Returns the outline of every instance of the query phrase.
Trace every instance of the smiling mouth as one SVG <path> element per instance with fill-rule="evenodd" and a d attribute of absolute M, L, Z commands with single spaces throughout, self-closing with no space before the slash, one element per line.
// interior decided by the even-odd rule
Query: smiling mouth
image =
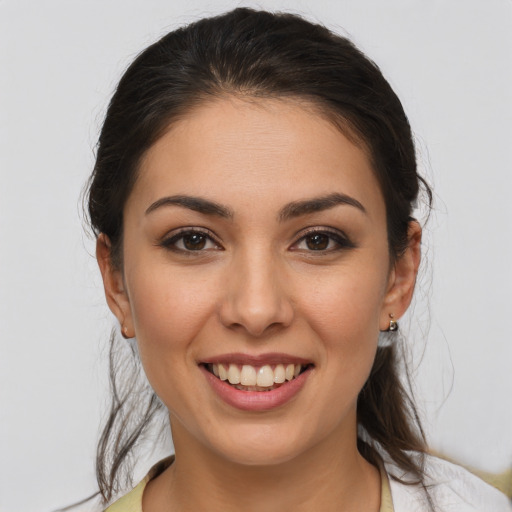
<path fill-rule="evenodd" d="M 225 382 L 238 390 L 247 391 L 261 391 L 259 392 L 271 391 L 280 387 L 284 384 L 293 380 L 314 365 L 308 364 L 296 364 L 290 363 L 286 364 L 266 365 L 259 366 L 232 364 L 212 363 L 203 365 L 208 371 L 220 380 Z"/>

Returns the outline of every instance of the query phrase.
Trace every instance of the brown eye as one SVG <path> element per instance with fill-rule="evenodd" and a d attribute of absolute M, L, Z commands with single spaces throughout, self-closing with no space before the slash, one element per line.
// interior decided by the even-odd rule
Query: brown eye
<path fill-rule="evenodd" d="M 343 251 L 355 248 L 357 246 L 342 232 L 337 230 L 327 229 L 324 230 L 316 229 L 304 234 L 290 249 L 307 252 L 316 252 L 321 254 L 334 253 L 339 251 Z"/>
<path fill-rule="evenodd" d="M 191 251 L 204 249 L 205 245 L 206 247 L 207 238 L 205 235 L 198 233 L 192 233 L 187 235 L 183 236 L 183 244 L 186 249 Z"/>
<path fill-rule="evenodd" d="M 220 250 L 222 249 L 213 239 L 210 235 L 204 232 L 195 230 L 185 230 L 187 231 L 182 231 L 171 237 L 162 241 L 161 245 L 170 250 L 185 253 L 209 251 L 210 250 Z"/>
<path fill-rule="evenodd" d="M 308 249 L 313 251 L 318 250 L 324 250 L 328 248 L 331 240 L 329 236 L 323 233 L 318 233 L 309 235 L 305 238 L 305 242 Z"/>

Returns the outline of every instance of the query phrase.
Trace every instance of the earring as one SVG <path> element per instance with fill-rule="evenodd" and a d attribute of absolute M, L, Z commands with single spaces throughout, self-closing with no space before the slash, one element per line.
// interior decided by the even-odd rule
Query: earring
<path fill-rule="evenodd" d="M 389 316 L 390 317 L 389 326 L 387 330 L 387 332 L 394 332 L 398 330 L 398 325 L 397 321 L 394 320 L 394 314 L 390 313 Z"/>

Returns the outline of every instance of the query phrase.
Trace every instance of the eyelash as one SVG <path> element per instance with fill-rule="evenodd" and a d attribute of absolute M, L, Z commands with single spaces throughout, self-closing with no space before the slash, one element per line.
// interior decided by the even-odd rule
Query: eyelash
<path fill-rule="evenodd" d="M 292 246 L 291 250 L 323 254 L 355 248 L 357 246 L 342 232 L 322 227 L 310 229 L 304 233 L 302 235 Z M 307 238 L 317 235 L 328 237 L 327 243 L 335 242 L 335 247 L 329 247 L 321 249 L 312 249 L 310 248 L 302 249 L 298 247 L 301 243 L 306 242 Z"/>
<path fill-rule="evenodd" d="M 182 228 L 182 229 L 161 241 L 160 245 L 169 250 L 184 254 L 188 254 L 204 252 L 206 250 L 212 250 L 211 248 L 205 249 L 202 247 L 198 249 L 188 249 L 185 247 L 179 247 L 177 246 L 179 242 L 186 243 L 185 241 L 186 237 L 191 237 L 195 235 L 200 235 L 206 244 L 213 243 L 215 246 L 214 250 L 224 250 L 216 240 L 214 235 L 209 230 L 194 228 Z"/>
<path fill-rule="evenodd" d="M 322 227 L 309 229 L 302 233 L 300 237 L 289 249 L 293 251 L 301 251 L 309 253 L 316 253 L 320 255 L 348 249 L 355 248 L 355 244 L 342 232 Z M 177 232 L 166 238 L 159 245 L 169 250 L 183 254 L 190 255 L 212 250 L 223 250 L 222 246 L 218 243 L 213 233 L 206 229 L 190 228 L 182 228 Z M 327 246 L 319 249 L 312 249 L 311 247 L 303 248 L 298 247 L 303 243 L 307 243 L 308 237 L 323 236 L 327 237 Z M 178 247 L 179 241 L 183 244 L 188 243 L 184 240 L 195 235 L 199 235 L 199 243 L 204 242 L 203 246 L 196 249 L 191 249 L 184 246 Z M 205 248 L 208 243 L 213 243 L 215 247 Z M 333 241 L 336 245 L 333 247 L 328 247 Z"/>

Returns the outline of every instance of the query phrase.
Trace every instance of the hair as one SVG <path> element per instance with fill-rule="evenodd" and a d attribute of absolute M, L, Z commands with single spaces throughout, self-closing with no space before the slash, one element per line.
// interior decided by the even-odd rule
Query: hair
<path fill-rule="evenodd" d="M 415 149 L 409 122 L 400 101 L 376 65 L 347 39 L 295 15 L 239 8 L 222 15 L 203 19 L 169 33 L 143 51 L 126 70 L 110 102 L 98 142 L 96 162 L 89 184 L 88 207 L 91 226 L 96 236 L 103 232 L 110 240 L 112 264 L 122 269 L 123 208 L 136 180 L 141 158 L 171 125 L 205 102 L 232 95 L 250 98 L 295 99 L 308 102 L 337 125 L 343 133 L 364 147 L 370 159 L 385 200 L 389 251 L 392 261 L 399 257 L 408 246 L 408 229 L 415 203 L 423 184 L 430 205 L 432 198 L 431 190 L 417 171 Z M 400 377 L 403 359 L 394 343 L 378 348 L 372 371 L 358 398 L 357 418 L 360 435 L 359 450 L 366 459 L 374 463 L 384 454 L 400 469 L 413 476 L 414 483 L 423 484 L 426 442 L 410 387 L 404 385 Z M 112 395 L 110 410 L 97 450 L 97 475 L 101 497 L 106 504 L 125 484 L 122 470 L 143 434 L 148 431 L 156 412 L 162 405 L 154 393 L 136 390 L 133 375 L 123 375 L 123 363 L 118 363 L 115 332 L 111 338 L 110 376 Z M 136 372 L 141 372 L 134 347 L 129 355 Z"/>

